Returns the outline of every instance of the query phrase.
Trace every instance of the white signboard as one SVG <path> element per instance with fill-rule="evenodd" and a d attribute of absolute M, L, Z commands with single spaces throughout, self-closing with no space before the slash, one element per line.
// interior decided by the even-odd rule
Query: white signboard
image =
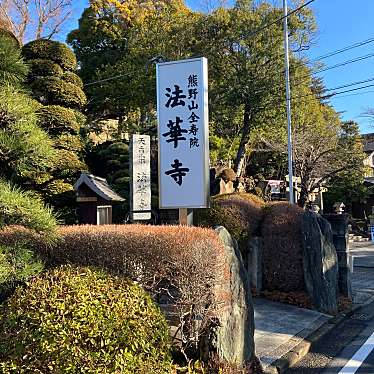
<path fill-rule="evenodd" d="M 157 64 L 157 99 L 158 121 L 159 169 L 159 180 L 160 208 L 204 208 L 209 206 L 209 147 L 208 124 L 208 72 L 206 58 L 191 59 Z"/>
<path fill-rule="evenodd" d="M 130 187 L 130 209 L 132 213 L 132 220 L 147 220 L 151 219 L 151 189 L 150 166 L 150 136 L 146 135 L 132 135 L 130 146 L 130 153 L 131 157 L 130 164 L 130 174 L 131 178 Z"/>

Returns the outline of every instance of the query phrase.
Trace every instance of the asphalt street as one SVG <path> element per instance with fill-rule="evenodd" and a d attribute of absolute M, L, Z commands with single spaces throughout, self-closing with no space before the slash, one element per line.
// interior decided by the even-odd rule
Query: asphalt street
<path fill-rule="evenodd" d="M 320 340 L 304 358 L 293 367 L 286 372 L 289 374 L 374 374 L 374 302 L 365 307 L 359 312 L 346 320 L 335 329 L 324 336 Z"/>
<path fill-rule="evenodd" d="M 285 374 L 374 374 L 374 302 L 367 305 L 320 339 L 306 356 L 293 367 L 288 370 Z M 365 300 L 373 294 L 374 282 L 371 272 L 374 272 L 374 244 L 370 242 L 368 243 L 356 243 L 351 246 L 351 253 L 354 257 L 354 266 L 353 287 L 363 292 L 357 292 L 355 297 L 358 301 L 361 295 Z"/>

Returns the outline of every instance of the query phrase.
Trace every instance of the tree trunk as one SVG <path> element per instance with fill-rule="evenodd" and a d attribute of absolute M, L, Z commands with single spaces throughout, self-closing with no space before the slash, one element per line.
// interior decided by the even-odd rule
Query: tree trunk
<path fill-rule="evenodd" d="M 300 195 L 298 200 L 298 204 L 301 208 L 305 208 L 305 206 L 308 200 L 309 190 L 309 181 L 302 178 L 301 181 L 300 187 L 301 187 Z"/>
<path fill-rule="evenodd" d="M 249 106 L 246 105 L 245 108 L 243 118 L 243 126 L 241 139 L 239 147 L 234 165 L 234 169 L 236 172 L 237 177 L 240 177 L 242 173 L 245 158 L 246 150 L 246 146 L 248 142 L 248 137 L 250 130 L 250 117 Z"/>

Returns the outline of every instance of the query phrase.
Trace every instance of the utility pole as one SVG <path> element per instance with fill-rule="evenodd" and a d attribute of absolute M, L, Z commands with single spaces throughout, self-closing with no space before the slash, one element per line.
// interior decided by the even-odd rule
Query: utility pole
<path fill-rule="evenodd" d="M 292 205 L 294 202 L 293 179 L 293 162 L 292 143 L 291 110 L 291 94 L 290 87 L 289 64 L 289 54 L 288 31 L 288 11 L 287 0 L 283 0 L 284 20 L 284 38 L 285 60 L 285 69 L 286 91 L 287 120 L 288 147 L 288 160 L 289 182 L 289 201 Z"/>

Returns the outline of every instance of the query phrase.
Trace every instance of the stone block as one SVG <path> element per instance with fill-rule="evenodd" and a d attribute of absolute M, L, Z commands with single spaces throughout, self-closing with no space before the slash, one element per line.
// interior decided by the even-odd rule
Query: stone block
<path fill-rule="evenodd" d="M 309 211 L 306 211 L 303 216 L 303 224 L 302 228 L 303 234 L 303 256 L 304 278 L 307 290 L 312 300 L 313 306 L 319 311 L 331 314 L 337 313 L 338 301 L 338 257 L 333 242 L 333 236 L 330 223 L 319 215 Z"/>
<path fill-rule="evenodd" d="M 209 351 L 214 351 L 220 359 L 240 366 L 251 362 L 254 358 L 255 353 L 254 338 L 254 312 L 251 294 L 249 277 L 236 242 L 224 227 L 220 226 L 215 228 L 225 248 L 225 257 L 230 269 L 228 276 L 223 284 L 217 285 L 216 294 L 225 294 L 231 296 L 225 301 L 225 305 L 220 311 L 218 315 L 218 322 L 216 328 L 210 332 L 209 343 Z"/>
<path fill-rule="evenodd" d="M 263 258 L 263 239 L 260 237 L 254 237 L 249 240 L 247 247 L 248 254 L 247 259 L 247 270 L 250 277 L 251 283 L 251 287 L 257 291 L 261 291 L 262 289 L 263 266 L 262 262 Z"/>

